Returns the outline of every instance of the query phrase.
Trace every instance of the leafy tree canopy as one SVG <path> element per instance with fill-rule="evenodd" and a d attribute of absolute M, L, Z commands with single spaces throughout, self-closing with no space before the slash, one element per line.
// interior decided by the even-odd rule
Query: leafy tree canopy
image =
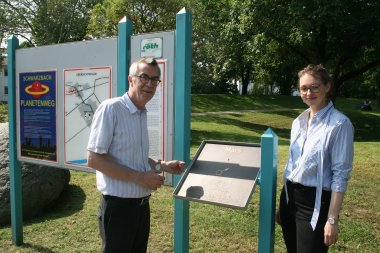
<path fill-rule="evenodd" d="M 3 21 L 1 25 L 1 30 L 0 34 L 7 35 L 17 35 L 22 37 L 27 40 L 27 45 L 42 45 L 75 41 L 81 40 L 85 38 L 86 30 L 90 11 L 95 4 L 103 0 L 13 0 L 0 0 L 0 17 Z"/>
<path fill-rule="evenodd" d="M 104 0 L 104 2 L 98 4 L 93 8 L 88 28 L 88 36 L 95 38 L 108 37 L 117 35 L 118 22 L 125 16 L 132 21 L 135 34 L 140 33 L 152 32 L 164 30 L 171 30 L 175 29 L 175 14 L 184 6 L 180 3 L 183 1 L 173 0 L 139 1 L 138 0 Z"/>
<path fill-rule="evenodd" d="M 278 49 L 265 55 L 272 62 L 277 61 L 283 64 L 294 64 L 293 72 L 310 63 L 322 63 L 331 71 L 337 91 L 349 80 L 360 76 L 367 71 L 380 67 L 380 33 L 378 27 L 380 27 L 380 3 L 376 0 L 329 0 L 319 1 L 297 0 L 250 0 L 243 3 L 241 28 L 246 33 L 250 33 L 254 36 L 262 33 L 272 41 L 278 43 Z M 283 51 L 288 53 L 288 57 L 283 57 Z"/>
<path fill-rule="evenodd" d="M 236 83 L 238 79 L 243 85 L 243 94 L 247 92 L 247 84 L 252 80 L 260 93 L 267 90 L 266 86 L 275 84 L 279 86 L 282 94 L 290 94 L 297 81 L 297 72 L 310 63 L 322 63 L 332 74 L 337 92 L 349 96 L 360 94 L 368 94 L 364 90 L 380 94 L 379 79 L 380 53 L 379 49 L 380 5 L 379 0 L 323 0 L 319 1 L 299 0 L 220 0 L 216 1 L 202 0 L 158 0 L 152 1 L 130 0 L 0 0 L 0 41 L 10 34 L 22 36 L 28 41 L 24 45 L 39 45 L 113 36 L 117 35 L 118 22 L 126 15 L 133 23 L 135 34 L 175 29 L 176 12 L 185 7 L 191 11 L 193 18 L 193 92 L 210 92 L 227 93 L 236 92 Z"/>

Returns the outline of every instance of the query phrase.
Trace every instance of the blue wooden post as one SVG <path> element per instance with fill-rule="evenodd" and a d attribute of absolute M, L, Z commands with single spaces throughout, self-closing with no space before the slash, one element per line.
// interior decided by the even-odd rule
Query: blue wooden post
<path fill-rule="evenodd" d="M 275 218 L 276 196 L 277 174 L 278 146 L 278 136 L 269 128 L 261 137 L 261 164 L 260 187 L 260 199 L 259 222 L 259 232 L 258 253 L 265 253 L 274 252 L 274 238 Z"/>
<path fill-rule="evenodd" d="M 11 214 L 12 234 L 12 243 L 18 246 L 23 244 L 23 228 L 22 205 L 22 191 L 21 168 L 20 164 L 17 158 L 17 138 L 16 115 L 16 67 L 15 58 L 16 50 L 19 46 L 19 41 L 14 35 L 8 39 L 7 59 L 8 65 L 8 107 L 9 141 L 9 159 L 10 181 Z"/>
<path fill-rule="evenodd" d="M 131 44 L 131 40 L 133 25 L 131 21 L 125 17 L 118 23 L 118 33 L 117 64 L 117 96 L 122 96 L 129 88 L 128 77 L 130 61 Z"/>
<path fill-rule="evenodd" d="M 192 72 L 191 68 L 192 60 L 192 42 L 191 38 L 192 32 L 192 20 L 191 13 L 187 12 L 184 7 L 176 16 L 175 51 L 175 93 L 174 132 L 174 159 L 185 161 L 187 165 L 190 160 L 190 127 L 191 105 L 191 76 Z M 185 253 L 189 251 L 189 202 L 184 200 L 174 199 L 174 252 L 181 253 Z M 174 188 L 178 183 L 181 176 L 174 176 Z"/>

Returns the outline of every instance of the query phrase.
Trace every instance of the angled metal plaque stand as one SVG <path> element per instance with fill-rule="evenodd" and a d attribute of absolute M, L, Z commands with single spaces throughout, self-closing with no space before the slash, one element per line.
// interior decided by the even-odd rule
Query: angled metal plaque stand
<path fill-rule="evenodd" d="M 223 206 L 232 208 L 245 209 L 247 208 L 259 175 L 261 160 L 261 149 L 259 144 L 215 141 L 203 141 L 190 165 L 177 186 L 174 192 L 174 196 L 178 198 Z"/>

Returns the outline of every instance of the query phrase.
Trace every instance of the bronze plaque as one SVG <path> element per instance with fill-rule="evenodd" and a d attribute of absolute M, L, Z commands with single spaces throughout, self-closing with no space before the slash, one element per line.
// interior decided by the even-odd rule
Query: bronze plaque
<path fill-rule="evenodd" d="M 261 149 L 259 144 L 213 141 L 203 141 L 196 154 L 192 162 L 182 177 L 174 192 L 174 197 L 194 201 L 202 202 L 234 208 L 246 209 L 251 198 L 260 171 Z"/>

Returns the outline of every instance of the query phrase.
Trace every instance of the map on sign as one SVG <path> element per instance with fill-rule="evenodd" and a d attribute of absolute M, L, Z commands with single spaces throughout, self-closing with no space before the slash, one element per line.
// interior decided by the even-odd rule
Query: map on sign
<path fill-rule="evenodd" d="M 97 67 L 95 68 L 84 68 L 68 69 L 64 70 L 64 128 L 64 141 L 65 163 L 81 165 L 86 165 L 87 161 L 87 151 L 86 147 L 90 132 L 90 128 L 93 116 L 100 103 L 106 99 L 111 98 L 111 92 L 112 86 L 111 78 L 112 72 L 111 67 Z"/>

